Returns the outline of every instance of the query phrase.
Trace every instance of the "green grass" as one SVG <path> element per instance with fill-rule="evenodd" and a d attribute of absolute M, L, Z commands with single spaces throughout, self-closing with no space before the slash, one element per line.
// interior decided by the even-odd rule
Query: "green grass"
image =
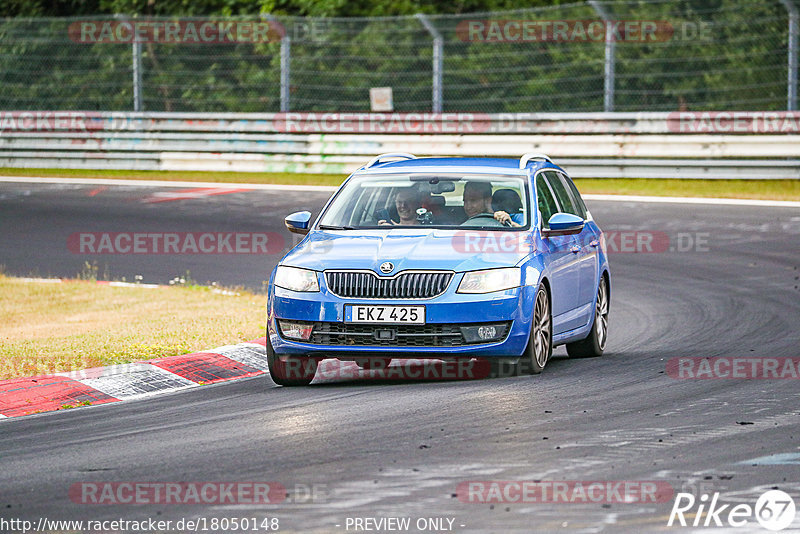
<path fill-rule="evenodd" d="M 689 180 L 667 179 L 660 180 L 650 179 L 579 179 L 575 181 L 582 194 L 646 195 L 655 196 L 676 196 L 781 200 L 800 200 L 800 180 Z"/>
<path fill-rule="evenodd" d="M 0 275 L 0 374 L 0 379 L 46 374 L 178 355 L 251 340 L 264 336 L 266 297 L 237 289 L 234 295 L 224 295 L 202 286 L 181 287 L 177 286 L 152 289 L 99 285 L 92 281 L 65 281 L 61 283 L 38 283 Z"/>
<path fill-rule="evenodd" d="M 800 200 L 800 180 L 685 180 L 667 179 L 663 180 L 649 179 L 577 179 L 577 184 L 582 193 L 591 194 L 641 195 L 662 196 L 679 196 L 784 200 Z M 346 177 L 342 175 L 316 174 L 227 172 L 173 171 L 82 170 L 78 169 L 32 169 L 0 168 L 0 175 L 13 176 L 31 176 L 128 179 L 149 180 L 196 181 L 222 183 L 237 183 L 339 186 Z"/>

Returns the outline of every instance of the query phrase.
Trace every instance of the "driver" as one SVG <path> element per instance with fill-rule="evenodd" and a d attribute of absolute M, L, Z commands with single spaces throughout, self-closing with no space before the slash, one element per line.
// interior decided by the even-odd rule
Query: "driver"
<path fill-rule="evenodd" d="M 417 209 L 422 205 L 421 195 L 418 189 L 413 187 L 409 187 L 399 190 L 395 197 L 395 207 L 398 214 L 399 222 L 392 220 L 380 220 L 378 224 L 383 225 L 391 224 L 396 225 L 417 225 L 420 223 L 417 217 Z"/>
<path fill-rule="evenodd" d="M 492 194 L 492 186 L 490 182 L 476 181 L 470 181 L 465 184 L 463 195 L 463 205 L 468 219 L 461 225 L 472 225 L 477 223 L 482 226 L 501 226 L 501 222 L 496 220 L 494 212 L 491 206 Z M 474 219 L 482 215 L 486 218 L 479 221 Z"/>

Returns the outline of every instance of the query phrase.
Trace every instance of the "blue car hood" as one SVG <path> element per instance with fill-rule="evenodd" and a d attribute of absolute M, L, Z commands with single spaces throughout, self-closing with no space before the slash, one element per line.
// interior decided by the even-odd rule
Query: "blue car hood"
<path fill-rule="evenodd" d="M 478 231 L 431 229 L 417 229 L 403 228 L 397 229 L 326 231 L 312 230 L 303 242 L 287 254 L 281 264 L 311 269 L 319 271 L 330 269 L 370 269 L 377 272 L 380 264 L 388 261 L 395 265 L 393 273 L 409 269 L 433 269 L 452 270 L 457 272 L 489 268 L 515 266 L 531 252 L 526 239 L 528 232 Z"/>

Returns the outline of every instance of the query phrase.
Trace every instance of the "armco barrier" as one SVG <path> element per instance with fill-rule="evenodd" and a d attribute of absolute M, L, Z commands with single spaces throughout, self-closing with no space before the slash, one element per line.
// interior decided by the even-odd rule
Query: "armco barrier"
<path fill-rule="evenodd" d="M 55 112 L 0 112 L 0 163 L 1 167 L 275 172 L 347 173 L 357 168 L 374 154 L 401 151 L 419 155 L 490 156 L 515 157 L 532 150 L 550 155 L 578 177 L 800 179 L 800 113 L 735 112 L 721 113 L 608 113 L 540 114 L 492 114 L 452 113 L 439 114 L 317 113 L 225 114 Z"/>

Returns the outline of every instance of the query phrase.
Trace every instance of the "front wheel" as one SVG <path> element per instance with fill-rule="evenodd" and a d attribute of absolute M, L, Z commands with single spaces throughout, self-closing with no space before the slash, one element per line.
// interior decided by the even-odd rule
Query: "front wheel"
<path fill-rule="evenodd" d="M 314 377 L 317 367 L 317 360 L 311 357 L 281 356 L 277 355 L 274 351 L 268 336 L 267 337 L 267 362 L 271 378 L 277 384 L 283 386 L 306 386 L 310 384 Z"/>
<path fill-rule="evenodd" d="M 537 292 L 534 308 L 530 338 L 524 354 L 520 360 L 523 371 L 532 374 L 540 374 L 552 355 L 552 327 L 551 312 L 548 294 L 544 287 L 540 287 Z"/>
<path fill-rule="evenodd" d="M 597 295 L 594 320 L 592 326 L 589 336 L 583 340 L 572 343 L 566 345 L 569 357 L 574 358 L 579 358 L 598 357 L 602 355 L 606 345 L 608 334 L 608 325 L 609 303 L 608 287 L 605 277 L 601 276 L 600 282 Z"/>

